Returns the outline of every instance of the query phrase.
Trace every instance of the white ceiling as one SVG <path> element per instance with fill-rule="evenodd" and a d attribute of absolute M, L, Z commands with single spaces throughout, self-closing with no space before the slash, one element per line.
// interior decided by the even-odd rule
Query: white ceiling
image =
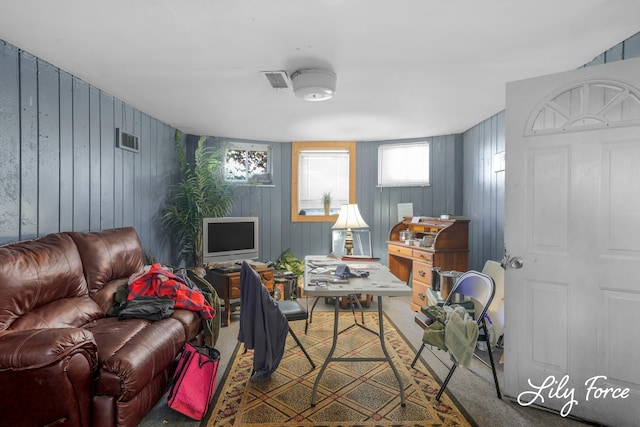
<path fill-rule="evenodd" d="M 188 133 L 271 141 L 314 140 L 387 140 L 460 133 L 503 109 L 505 82 L 577 68 L 640 30 L 640 0 L 305 0 L 0 0 L 0 38 L 127 102 L 146 113 Z M 290 76 L 296 69 L 322 66 L 338 74 L 335 98 L 322 102 L 306 102 L 294 96 L 291 89 L 272 89 L 261 70 L 286 70 Z"/>

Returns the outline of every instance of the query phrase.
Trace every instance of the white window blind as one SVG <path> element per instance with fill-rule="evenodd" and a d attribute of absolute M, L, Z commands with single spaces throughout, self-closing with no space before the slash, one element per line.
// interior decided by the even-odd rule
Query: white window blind
<path fill-rule="evenodd" d="M 298 186 L 298 208 L 302 210 L 319 211 L 323 210 L 322 197 L 324 193 L 330 192 L 333 199 L 331 206 L 339 208 L 343 204 L 349 203 L 349 150 L 302 150 L 299 155 Z"/>
<path fill-rule="evenodd" d="M 378 151 L 378 186 L 383 187 L 406 186 L 428 186 L 430 183 L 429 179 L 430 175 L 429 170 L 429 141 L 422 141 L 422 142 L 399 144 L 388 144 L 379 146 Z"/>

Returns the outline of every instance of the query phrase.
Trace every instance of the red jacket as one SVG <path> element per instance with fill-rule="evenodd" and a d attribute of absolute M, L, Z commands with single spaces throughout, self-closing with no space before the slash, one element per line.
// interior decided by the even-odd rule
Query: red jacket
<path fill-rule="evenodd" d="M 129 279 L 129 287 L 128 300 L 143 296 L 168 297 L 175 301 L 175 308 L 182 308 L 194 311 L 199 311 L 203 319 L 210 319 L 216 316 L 215 310 L 206 300 L 201 292 L 197 289 L 192 288 L 185 284 L 182 278 L 165 269 L 161 264 L 157 263 L 149 266 L 146 266 L 139 272 L 133 275 Z"/>

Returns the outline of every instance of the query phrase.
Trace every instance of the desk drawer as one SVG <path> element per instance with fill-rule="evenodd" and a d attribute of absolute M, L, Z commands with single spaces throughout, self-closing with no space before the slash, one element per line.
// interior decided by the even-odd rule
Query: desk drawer
<path fill-rule="evenodd" d="M 429 286 L 419 281 L 413 280 L 412 285 L 413 290 L 412 297 L 412 303 L 417 306 L 421 307 L 427 305 L 427 294 Z"/>
<path fill-rule="evenodd" d="M 423 250 L 416 249 L 412 249 L 412 256 L 414 259 L 422 261 L 430 264 L 433 265 L 433 253 L 431 252 L 427 252 Z"/>
<path fill-rule="evenodd" d="M 229 286 L 229 298 L 231 299 L 240 298 L 240 273 L 235 273 L 228 276 Z M 274 271 L 270 270 L 259 272 L 261 280 L 267 289 L 271 292 L 273 291 L 274 282 L 273 279 L 273 272 Z"/>
<path fill-rule="evenodd" d="M 405 244 L 406 248 L 400 245 L 388 245 L 388 251 L 390 255 L 397 255 L 407 257 L 412 257 L 412 250 L 410 246 L 406 245 Z"/>
<path fill-rule="evenodd" d="M 268 271 L 264 271 L 260 272 L 260 276 L 263 283 L 266 288 L 271 292 L 273 292 L 274 285 L 273 274 L 273 270 L 266 270 Z"/>
<path fill-rule="evenodd" d="M 413 263 L 413 275 L 414 281 L 419 281 L 428 285 L 432 285 L 432 265 L 427 263 L 414 260 Z"/>
<path fill-rule="evenodd" d="M 233 274 L 228 277 L 229 285 L 229 298 L 231 299 L 240 298 L 240 275 L 238 274 Z"/>

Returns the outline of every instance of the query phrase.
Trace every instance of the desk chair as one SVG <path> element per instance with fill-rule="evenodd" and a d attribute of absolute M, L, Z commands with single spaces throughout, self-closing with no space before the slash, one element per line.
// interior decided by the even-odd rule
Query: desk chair
<path fill-rule="evenodd" d="M 277 368 L 284 354 L 284 350 L 288 328 L 288 322 L 284 314 L 280 311 L 278 306 L 262 283 L 260 276 L 247 262 L 243 262 L 240 273 L 240 320 L 238 340 L 244 343 L 245 350 L 254 349 L 252 381 L 266 381 Z"/>
<path fill-rule="evenodd" d="M 299 305 L 300 311 L 291 305 L 282 308 L 271 296 L 266 288 L 262 283 L 260 275 L 244 260 L 240 273 L 240 290 L 241 296 L 240 307 L 240 324 L 238 340 L 244 343 L 245 349 L 254 349 L 252 381 L 263 381 L 268 380 L 279 364 L 283 356 L 287 333 L 291 334 L 306 356 L 314 369 L 315 365 L 289 325 L 289 317 L 292 321 L 306 319 L 306 310 L 296 301 L 291 301 Z"/>
<path fill-rule="evenodd" d="M 455 293 L 460 294 L 468 297 L 479 305 L 480 309 L 476 316 L 478 327 L 482 328 L 485 337 L 489 337 L 488 331 L 485 320 L 485 314 L 493 299 L 495 292 L 495 282 L 490 276 L 476 271 L 468 271 L 460 277 L 454 286 L 451 292 L 445 301 L 443 305 L 452 305 L 452 298 Z M 501 399 L 501 395 L 499 387 L 498 380 L 489 340 L 487 340 L 487 348 L 498 398 Z M 439 400 L 453 374 L 458 367 L 458 363 L 454 360 L 453 364 L 436 397 L 437 402 Z M 423 342 L 411 364 L 412 369 L 426 345 L 427 344 Z"/>
<path fill-rule="evenodd" d="M 308 311 L 296 300 L 281 300 L 276 302 L 280 310 L 285 316 L 288 322 L 294 321 L 305 320 L 305 334 L 307 333 L 308 323 Z M 290 326 L 288 326 L 288 331 L 302 351 L 310 363 L 314 370 L 316 366 L 304 347 Z"/>

